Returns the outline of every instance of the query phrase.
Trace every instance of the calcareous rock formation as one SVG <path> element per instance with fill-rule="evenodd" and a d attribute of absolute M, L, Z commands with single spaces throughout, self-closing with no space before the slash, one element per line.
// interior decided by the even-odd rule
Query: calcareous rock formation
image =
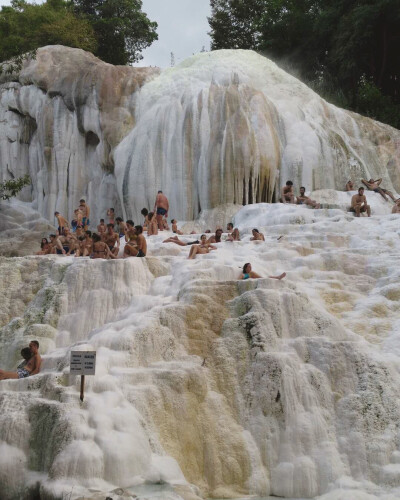
<path fill-rule="evenodd" d="M 349 177 L 358 182 L 361 177 L 382 177 L 387 188 L 400 192 L 400 131 L 328 104 L 298 80 L 284 72 L 268 59 L 248 51 L 220 51 L 193 56 L 178 66 L 161 72 L 155 68 L 114 67 L 81 50 L 57 46 L 39 49 L 36 59 L 25 63 L 20 74 L 5 78 L 0 86 L 0 180 L 29 173 L 32 179 L 32 187 L 24 190 L 20 199 L 31 202 L 35 209 L 54 224 L 53 214 L 56 209 L 71 218 L 80 198 L 84 197 L 92 208 L 92 217 L 96 222 L 111 205 L 119 213 L 138 221 L 141 208 L 153 206 L 156 191 L 162 188 L 171 201 L 171 215 L 182 220 L 195 219 L 201 211 L 223 204 L 242 204 L 271 201 L 276 198 L 277 188 L 290 178 L 297 185 L 305 185 L 307 190 L 324 189 L 342 189 Z"/>

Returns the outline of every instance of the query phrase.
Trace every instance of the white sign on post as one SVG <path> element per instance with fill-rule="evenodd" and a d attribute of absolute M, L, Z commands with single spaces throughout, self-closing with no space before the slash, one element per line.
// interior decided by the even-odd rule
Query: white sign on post
<path fill-rule="evenodd" d="M 96 351 L 71 351 L 70 368 L 70 375 L 95 375 L 96 355 Z"/>

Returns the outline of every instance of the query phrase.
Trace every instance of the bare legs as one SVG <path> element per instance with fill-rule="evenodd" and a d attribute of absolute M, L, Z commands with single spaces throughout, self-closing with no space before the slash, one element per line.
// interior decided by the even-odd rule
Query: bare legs
<path fill-rule="evenodd" d="M 0 380 L 11 379 L 17 379 L 19 378 L 17 372 L 12 372 L 1 370 L 0 371 Z"/>
<path fill-rule="evenodd" d="M 283 273 L 277 276 L 268 276 L 268 278 L 280 280 L 286 277 L 286 272 L 283 272 Z"/>

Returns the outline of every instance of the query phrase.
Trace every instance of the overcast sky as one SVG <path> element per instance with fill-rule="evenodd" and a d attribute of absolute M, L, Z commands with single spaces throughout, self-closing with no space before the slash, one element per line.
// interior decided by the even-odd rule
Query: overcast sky
<path fill-rule="evenodd" d="M 158 23 L 158 41 L 154 42 L 151 47 L 143 52 L 144 59 L 138 64 L 142 66 L 153 66 L 168 67 L 171 63 L 171 52 L 174 53 L 176 64 L 195 53 L 201 52 L 203 45 L 207 51 L 210 47 L 210 39 L 207 33 L 210 29 L 206 18 L 210 13 L 210 0 L 142 0 L 143 4 L 142 10 L 148 15 L 149 19 Z M 0 5 L 10 5 L 10 0 L 0 0 Z M 35 3 L 42 3 L 39 0 Z"/>

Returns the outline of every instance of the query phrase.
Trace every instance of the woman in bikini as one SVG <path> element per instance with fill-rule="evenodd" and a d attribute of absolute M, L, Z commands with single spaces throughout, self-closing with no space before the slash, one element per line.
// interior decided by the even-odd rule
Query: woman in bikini
<path fill-rule="evenodd" d="M 252 268 L 250 263 L 246 263 L 243 267 L 242 274 L 241 273 L 240 278 L 241 280 L 252 279 L 258 279 L 263 277 L 261 276 L 256 273 L 252 271 Z M 278 276 L 268 276 L 268 278 L 281 280 L 282 279 L 286 276 L 285 272 Z"/>
<path fill-rule="evenodd" d="M 241 241 L 240 238 L 240 236 L 238 228 L 234 228 L 236 229 L 233 229 L 232 233 L 227 236 L 226 241 L 231 241 L 229 242 L 237 241 Z"/>
<path fill-rule="evenodd" d="M 93 242 L 93 251 L 91 255 L 91 258 L 96 259 L 107 259 L 111 258 L 109 248 L 107 244 L 101 240 L 101 237 L 96 233 L 95 232 L 92 236 Z"/>
<path fill-rule="evenodd" d="M 209 243 L 207 243 L 207 235 L 203 234 L 200 239 L 200 244 L 198 245 L 194 245 L 191 247 L 188 259 L 194 259 L 197 254 L 206 254 L 210 252 L 210 250 L 217 250 L 217 247 Z"/>
<path fill-rule="evenodd" d="M 148 210 L 145 208 L 144 207 L 141 211 L 141 214 L 144 216 L 143 231 L 147 231 L 149 222 L 148 216 L 149 214 Z"/>
<path fill-rule="evenodd" d="M 48 238 L 42 238 L 41 245 L 41 250 L 36 253 L 36 255 L 46 255 L 52 253 L 52 249 L 47 239 Z"/>

